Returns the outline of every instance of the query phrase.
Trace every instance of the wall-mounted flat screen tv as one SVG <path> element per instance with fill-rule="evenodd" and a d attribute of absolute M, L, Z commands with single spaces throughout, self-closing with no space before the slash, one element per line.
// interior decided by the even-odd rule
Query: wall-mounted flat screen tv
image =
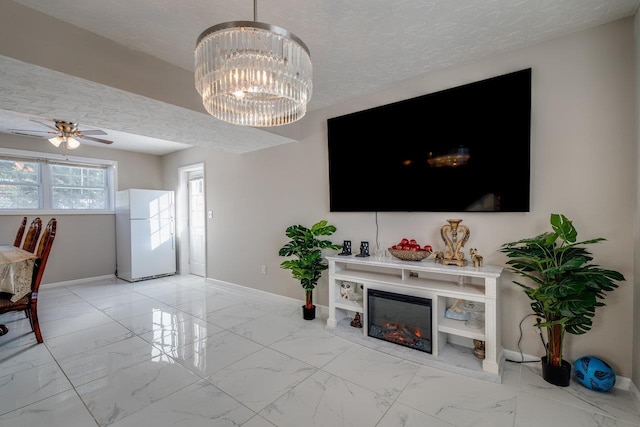
<path fill-rule="evenodd" d="M 328 119 L 328 136 L 330 207 L 331 212 L 378 212 L 391 211 L 424 212 L 529 212 L 530 206 L 531 68 L 378 107 Z"/>

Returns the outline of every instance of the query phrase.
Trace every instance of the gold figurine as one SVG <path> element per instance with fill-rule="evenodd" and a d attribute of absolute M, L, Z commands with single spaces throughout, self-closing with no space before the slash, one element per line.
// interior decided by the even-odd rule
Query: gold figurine
<path fill-rule="evenodd" d="M 482 255 L 479 254 L 476 248 L 470 248 L 470 253 L 471 257 L 474 267 L 482 267 L 483 265 L 483 259 Z"/>

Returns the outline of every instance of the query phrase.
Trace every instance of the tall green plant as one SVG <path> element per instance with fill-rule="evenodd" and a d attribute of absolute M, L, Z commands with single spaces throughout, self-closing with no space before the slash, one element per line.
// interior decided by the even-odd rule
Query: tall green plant
<path fill-rule="evenodd" d="M 322 272 L 329 267 L 323 260 L 322 253 L 322 249 L 338 249 L 342 246 L 334 244 L 329 240 L 325 239 L 320 239 L 321 236 L 330 236 L 336 231 L 336 227 L 328 224 L 326 220 L 322 220 L 313 225 L 310 229 L 301 225 L 292 225 L 287 228 L 285 234 L 291 240 L 282 247 L 279 251 L 279 256 L 292 256 L 294 259 L 284 261 L 280 264 L 281 268 L 291 270 L 294 278 L 300 282 L 302 287 L 305 291 L 305 307 L 309 309 L 313 308 L 312 292 L 321 276 Z"/>
<path fill-rule="evenodd" d="M 604 241 L 603 237 L 577 242 L 577 231 L 570 220 L 561 214 L 551 214 L 550 219 L 552 230 L 534 237 L 503 244 L 499 250 L 510 258 L 507 262 L 508 270 L 528 280 L 531 284 L 514 281 L 516 285 L 520 286 L 531 300 L 531 308 L 540 319 L 537 326 L 547 328 L 547 361 L 553 366 L 561 366 L 564 335 L 565 331 L 575 335 L 583 334 L 590 330 L 596 307 L 604 306 L 605 292 L 612 291 L 619 286 L 614 282 L 625 280 L 622 274 L 616 271 L 601 268 L 591 263 L 593 255 L 582 246 Z"/>

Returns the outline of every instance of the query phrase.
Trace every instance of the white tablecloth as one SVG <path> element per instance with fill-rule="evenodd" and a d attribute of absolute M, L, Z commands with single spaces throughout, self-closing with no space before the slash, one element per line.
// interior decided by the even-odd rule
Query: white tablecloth
<path fill-rule="evenodd" d="M 4 245 L 0 245 L 0 292 L 12 294 L 11 300 L 13 303 L 29 293 L 31 289 L 32 277 L 35 260 L 38 257 L 34 254 L 14 246 Z"/>

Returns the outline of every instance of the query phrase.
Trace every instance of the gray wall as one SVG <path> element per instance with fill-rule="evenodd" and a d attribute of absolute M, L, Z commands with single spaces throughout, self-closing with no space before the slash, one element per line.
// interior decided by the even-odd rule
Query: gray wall
<path fill-rule="evenodd" d="M 618 375 L 631 376 L 633 333 L 633 236 L 629 229 L 635 218 L 636 176 L 636 153 L 633 19 L 627 19 L 475 63 L 427 75 L 381 92 L 330 108 L 308 114 L 301 123 L 303 141 L 236 156 L 195 149 L 165 156 L 164 167 L 168 185 L 177 189 L 177 167 L 204 161 L 206 165 L 207 210 L 213 210 L 213 219 L 208 220 L 208 277 L 302 300 L 304 292 L 288 271 L 279 268 L 278 248 L 287 241 L 283 231 L 289 225 L 297 223 L 308 225 L 326 218 L 338 228 L 333 240 L 376 241 L 375 217 L 373 213 L 329 213 L 326 119 L 332 117 L 447 88 L 528 67 L 533 67 L 531 213 L 382 213 L 378 215 L 379 240 L 388 245 L 407 235 L 440 249 L 443 245 L 438 232 L 448 217 L 461 217 L 472 232 L 468 247 L 478 247 L 487 264 L 504 265 L 505 258 L 497 250 L 502 243 L 546 231 L 550 213 L 563 213 L 573 220 L 581 238 L 606 237 L 608 241 L 593 248 L 598 264 L 623 272 L 628 281 L 607 297 L 606 306 L 598 311 L 592 331 L 587 335 L 567 337 L 566 356 L 570 361 L 584 354 L 598 355 L 611 363 Z M 530 310 L 526 296 L 511 283 L 512 275 L 505 273 L 502 289 L 502 326 L 504 347 L 515 351 L 519 336 L 518 323 Z M 527 322 L 522 345 L 525 353 L 541 355 L 544 351 L 533 328 Z M 366 171 L 369 185 L 392 184 L 382 170 Z M 324 305 L 328 302 L 326 274 L 315 292 L 315 302 Z M 425 183 L 424 197 L 428 197 L 428 186 L 435 183 Z M 261 265 L 267 265 L 267 275 L 261 274 Z M 358 189 L 354 170 L 354 183 L 344 183 Z"/>
<path fill-rule="evenodd" d="M 58 213 L 45 215 L 25 212 L 30 221 L 36 216 L 40 216 L 45 224 L 53 215 L 58 220 L 57 233 L 43 279 L 42 286 L 53 283 L 114 274 L 116 266 L 115 241 L 115 219 L 113 213 L 97 214 L 76 214 Z M 82 145 L 78 149 L 66 152 L 73 156 L 114 160 L 118 162 L 117 172 L 118 189 L 138 188 L 161 189 L 163 185 L 161 157 L 157 156 L 99 148 Z M 65 152 L 55 148 L 45 139 L 0 134 L 0 147 L 41 152 L 61 153 Z M 7 236 L 2 240 L 3 244 L 12 244 L 18 226 L 23 215 L 0 215 L 0 235 Z"/>
<path fill-rule="evenodd" d="M 640 253 L 640 184 L 640 168 L 637 167 L 640 165 L 640 121 L 636 120 L 636 160 L 635 164 L 636 170 L 636 203 L 633 227 L 634 243 L 633 251 L 635 263 L 634 264 L 633 279 L 634 297 L 632 326 L 633 324 L 633 373 L 632 380 L 637 388 L 640 384 L 640 262 L 638 262 L 638 253 Z M 634 34 L 635 48 L 634 52 L 636 61 L 635 66 L 636 102 L 634 113 L 637 118 L 640 113 L 640 17 L 637 13 L 634 20 Z"/>

